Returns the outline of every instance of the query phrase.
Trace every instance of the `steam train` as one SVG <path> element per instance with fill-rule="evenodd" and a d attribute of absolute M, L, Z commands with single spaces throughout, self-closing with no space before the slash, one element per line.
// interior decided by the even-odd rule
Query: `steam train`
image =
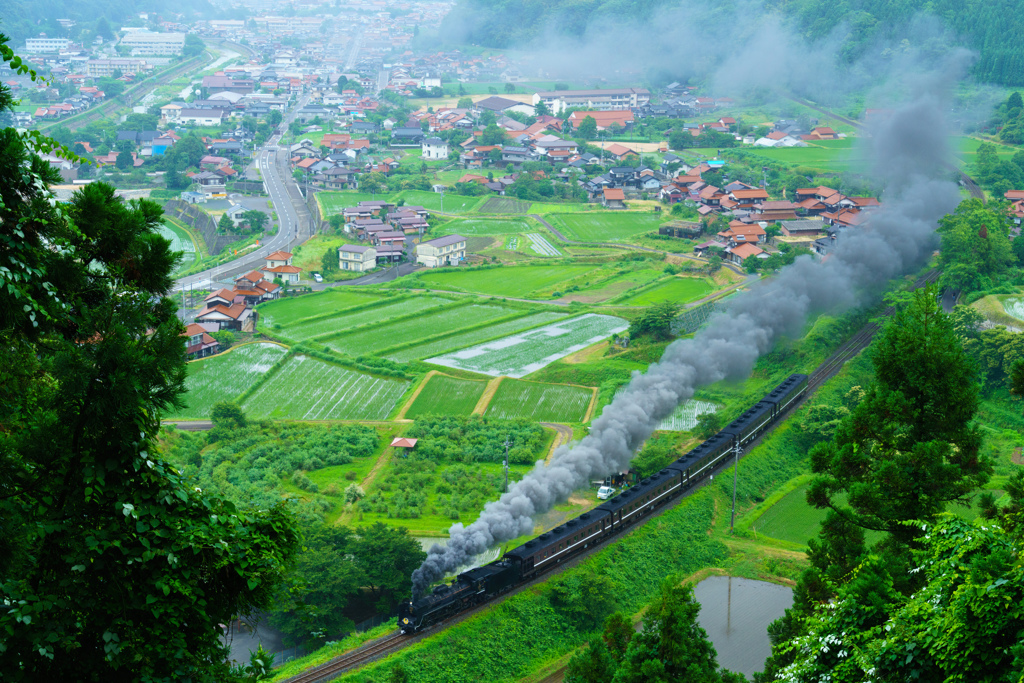
<path fill-rule="evenodd" d="M 573 557 L 581 551 L 602 543 L 636 523 L 712 474 L 717 466 L 729 457 L 737 447 L 743 447 L 767 429 L 807 390 L 809 376 L 795 373 L 718 433 L 657 473 L 628 488 L 596 508 L 504 554 L 501 559 L 462 573 L 449 585 L 438 585 L 430 595 L 399 605 L 398 626 L 404 634 L 411 634 L 496 597 Z"/>

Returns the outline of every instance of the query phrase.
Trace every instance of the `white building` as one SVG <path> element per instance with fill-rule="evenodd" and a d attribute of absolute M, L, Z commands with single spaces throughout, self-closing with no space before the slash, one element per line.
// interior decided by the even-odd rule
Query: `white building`
<path fill-rule="evenodd" d="M 425 138 L 422 144 L 422 158 L 426 160 L 430 160 L 447 159 L 449 155 L 449 147 L 447 141 L 436 137 Z"/>
<path fill-rule="evenodd" d="M 71 43 L 70 39 L 60 38 L 50 38 L 45 36 L 45 34 L 41 34 L 40 37 L 26 39 L 25 51 L 32 53 L 44 53 L 59 52 L 66 49 Z"/>
<path fill-rule="evenodd" d="M 424 242 L 416 245 L 416 259 L 418 263 L 430 268 L 448 265 L 457 265 L 465 258 L 466 238 L 459 235 L 451 235 Z"/>
<path fill-rule="evenodd" d="M 572 90 L 536 92 L 533 96 L 532 101 L 535 106 L 542 101 L 548 106 L 552 113 L 556 115 L 569 108 L 577 108 L 601 111 L 634 109 L 648 104 L 650 100 L 650 91 L 640 88 L 626 88 L 620 89 Z"/>
<path fill-rule="evenodd" d="M 182 53 L 185 40 L 185 33 L 179 33 L 129 32 L 122 37 L 119 44 L 131 50 L 131 55 L 174 55 Z"/>
<path fill-rule="evenodd" d="M 267 256 L 267 265 L 259 270 L 266 274 L 265 277 L 270 280 L 278 278 L 287 283 L 297 283 L 302 269 L 292 265 L 292 253 L 281 251 L 277 251 Z"/>
<path fill-rule="evenodd" d="M 371 246 L 350 245 L 346 244 L 339 247 L 339 266 L 342 271 L 355 271 L 362 272 L 372 270 L 376 265 L 377 253 L 375 248 Z"/>
<path fill-rule="evenodd" d="M 135 75 L 148 69 L 146 60 L 119 58 L 114 59 L 90 59 L 85 64 L 86 75 L 91 78 L 108 77 L 112 77 L 115 71 L 120 71 L 122 75 Z"/>

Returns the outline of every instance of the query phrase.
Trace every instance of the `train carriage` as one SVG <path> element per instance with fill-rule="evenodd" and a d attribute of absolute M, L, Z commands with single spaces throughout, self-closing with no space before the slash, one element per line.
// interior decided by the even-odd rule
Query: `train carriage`
<path fill-rule="evenodd" d="M 753 440 L 779 418 L 808 388 L 809 376 L 795 373 L 718 433 L 659 472 L 631 487 L 594 509 L 504 554 L 502 559 L 460 574 L 452 584 L 437 586 L 432 593 L 414 602 L 403 603 L 399 610 L 398 625 L 404 633 L 412 633 L 496 596 L 625 529 L 710 475 L 719 464 L 730 456 L 737 445 L 742 446 Z"/>

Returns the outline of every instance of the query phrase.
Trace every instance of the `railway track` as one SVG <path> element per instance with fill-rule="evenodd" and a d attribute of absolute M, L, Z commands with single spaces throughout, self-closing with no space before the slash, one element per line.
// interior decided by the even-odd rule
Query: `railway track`
<path fill-rule="evenodd" d="M 860 130 L 864 129 L 863 123 L 838 114 L 797 97 L 787 96 L 789 100 L 830 117 Z M 945 163 L 946 168 L 956 173 L 962 186 L 967 189 L 972 198 L 977 198 L 986 201 L 984 191 L 978 186 L 976 182 L 960 169 L 952 164 Z"/>
<path fill-rule="evenodd" d="M 608 546 L 621 536 L 614 536 L 604 542 L 587 549 L 565 562 L 554 566 L 533 579 L 516 587 L 498 598 L 460 613 L 449 619 L 438 623 L 412 636 L 404 636 L 397 630 L 378 640 L 342 655 L 320 666 L 286 680 L 285 683 L 321 683 L 338 677 L 343 673 L 397 651 L 424 638 L 440 632 L 476 614 L 573 566 Z M 875 334 L 881 329 L 878 323 L 870 322 L 851 336 L 811 373 L 807 390 L 802 398 L 792 403 L 785 411 L 787 418 L 809 399 L 823 383 L 839 372 L 843 365 L 869 345 Z M 712 477 L 704 480 L 622 532 L 627 533 L 656 518 L 711 482 L 715 476 L 732 466 L 733 460 L 726 458 L 716 469 Z M 931 269 L 916 280 L 912 288 L 916 290 L 938 280 L 939 270 Z M 744 449 L 740 459 L 752 451 L 774 428 L 784 423 L 786 419 L 781 419 L 772 427 L 749 443 Z M 881 313 L 886 318 L 896 311 L 891 305 Z"/>

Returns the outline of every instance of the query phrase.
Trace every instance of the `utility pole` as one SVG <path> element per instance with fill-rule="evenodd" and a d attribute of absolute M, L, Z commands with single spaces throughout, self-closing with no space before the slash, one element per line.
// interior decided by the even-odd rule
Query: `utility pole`
<path fill-rule="evenodd" d="M 505 479 L 504 492 L 507 493 L 508 491 L 508 472 L 509 470 L 508 455 L 510 444 L 511 446 L 510 438 L 507 436 L 504 442 L 505 450 L 505 457 L 503 466 Z"/>
<path fill-rule="evenodd" d="M 732 509 L 730 525 L 730 530 L 734 528 L 736 505 L 737 473 L 738 471 L 738 460 L 742 450 L 739 443 L 738 438 L 733 450 L 734 452 L 734 475 L 733 492 Z"/>

